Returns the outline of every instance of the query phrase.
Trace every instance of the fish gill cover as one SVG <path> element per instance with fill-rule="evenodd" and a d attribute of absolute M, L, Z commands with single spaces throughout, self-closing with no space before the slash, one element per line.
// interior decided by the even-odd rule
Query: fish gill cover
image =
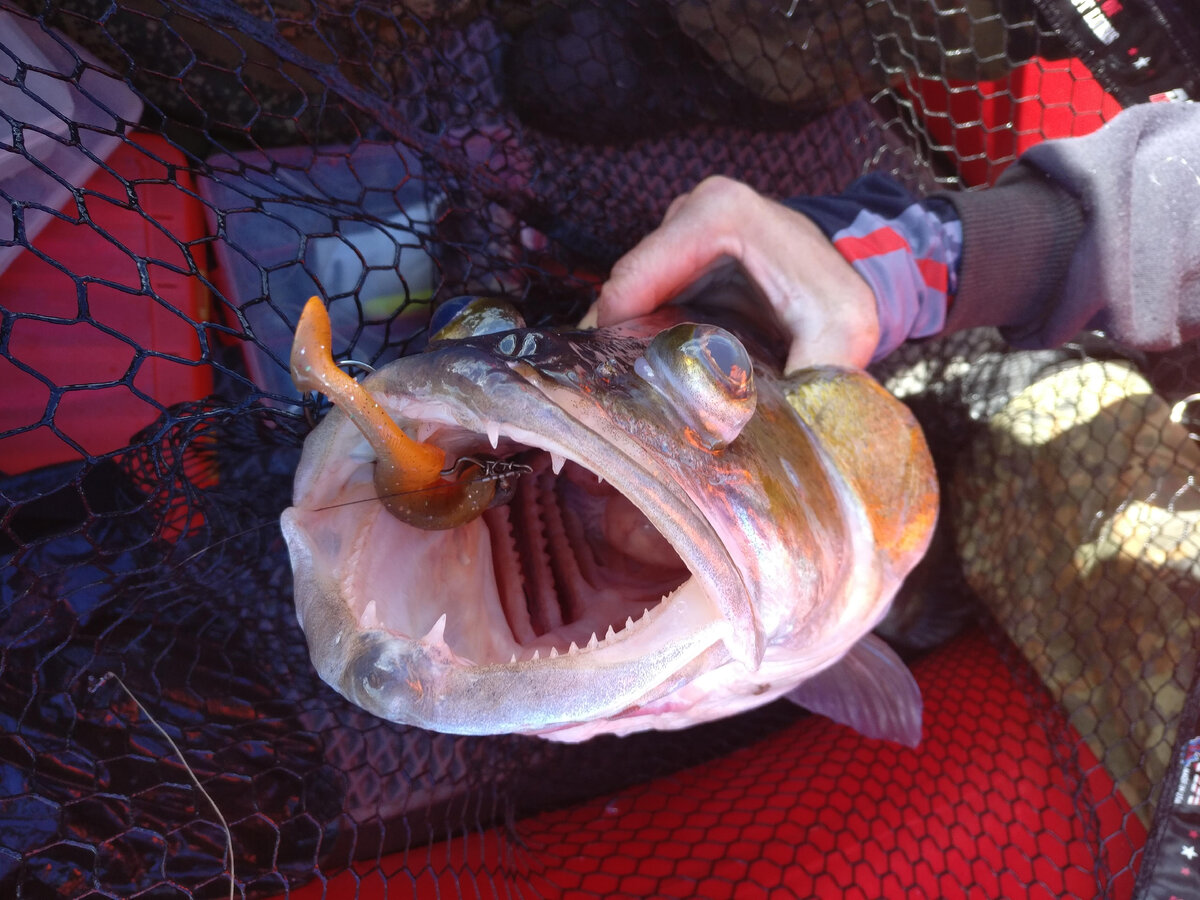
<path fill-rule="evenodd" d="M 348 704 L 317 679 L 295 618 L 286 552 L 277 524 L 315 407 L 287 379 L 287 350 L 303 301 L 314 292 L 329 301 L 336 356 L 372 366 L 420 348 L 437 303 L 472 291 L 506 295 L 531 322 L 570 322 L 585 308 L 608 265 L 661 217 L 671 199 L 709 173 L 733 175 L 774 196 L 835 191 L 866 170 L 892 172 L 918 191 L 988 184 L 1029 144 L 1094 128 L 1118 109 L 1076 54 L 1126 103 L 1141 82 L 1087 43 L 1099 9 L 1000 0 L 815 3 L 418 0 L 14 2 L 0 2 L 0 192 L 12 210 L 0 218 L 0 894 L 23 897 L 361 897 L 388 896 L 762 896 L 779 887 L 799 896 L 1131 896 L 1151 828 L 1154 868 L 1189 883 L 1194 835 L 1169 814 L 1188 805 L 1189 763 L 1175 758 L 1198 726 L 1185 700 L 1197 665 L 1196 445 L 1187 428 L 1200 373 L 1195 347 L 1147 357 L 1089 338 L 1050 354 L 1010 353 L 986 332 L 905 348 L 876 373 L 921 418 L 943 477 L 943 532 L 884 633 L 908 654 L 925 699 L 925 739 L 916 750 L 869 740 L 785 704 L 681 733 L 651 733 L 564 746 L 524 737 L 453 737 L 385 723 Z M 1124 29 L 1120 3 L 1100 12 Z"/>

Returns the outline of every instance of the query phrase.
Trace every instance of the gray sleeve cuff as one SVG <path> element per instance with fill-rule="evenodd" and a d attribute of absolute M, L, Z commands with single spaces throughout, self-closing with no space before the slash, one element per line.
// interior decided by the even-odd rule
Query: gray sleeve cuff
<path fill-rule="evenodd" d="M 987 325 L 1000 327 L 1007 340 L 1017 346 L 1037 341 L 1050 317 L 1084 224 L 1084 214 L 1078 199 L 1051 183 L 1038 172 L 1018 164 L 1013 166 L 993 188 L 972 192 L 946 193 L 935 195 L 953 205 L 963 225 L 963 245 L 957 291 L 947 317 L 946 332 Z"/>

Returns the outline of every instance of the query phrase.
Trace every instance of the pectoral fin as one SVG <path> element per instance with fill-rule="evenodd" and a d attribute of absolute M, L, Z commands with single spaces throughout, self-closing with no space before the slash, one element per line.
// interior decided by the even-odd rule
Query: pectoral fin
<path fill-rule="evenodd" d="M 852 728 L 867 737 L 886 739 L 912 747 L 919 745 L 921 734 L 922 702 L 919 688 L 907 667 L 883 641 L 872 634 L 861 640 L 836 664 L 804 682 L 784 696 L 800 706 Z"/>

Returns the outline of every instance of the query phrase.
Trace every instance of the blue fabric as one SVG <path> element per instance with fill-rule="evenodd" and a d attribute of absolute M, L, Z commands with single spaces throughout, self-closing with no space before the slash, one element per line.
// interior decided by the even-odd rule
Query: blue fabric
<path fill-rule="evenodd" d="M 936 200 L 922 201 L 893 179 L 876 173 L 854 181 L 842 194 L 835 196 L 793 198 L 784 204 L 812 219 L 871 287 L 875 295 L 881 337 L 873 359 L 881 359 L 909 339 L 929 336 L 943 331 L 949 302 L 955 293 L 962 247 L 962 227 L 952 205 Z"/>

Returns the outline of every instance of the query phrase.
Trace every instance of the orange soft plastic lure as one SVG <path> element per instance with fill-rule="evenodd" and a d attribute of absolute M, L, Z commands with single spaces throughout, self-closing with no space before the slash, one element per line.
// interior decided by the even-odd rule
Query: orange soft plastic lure
<path fill-rule="evenodd" d="M 381 501 L 390 513 L 405 523 L 428 530 L 450 529 L 478 517 L 492 502 L 496 489 L 495 480 L 482 480 L 456 475 L 458 467 L 448 467 L 444 451 L 435 445 L 411 440 L 364 387 L 336 366 L 331 353 L 331 325 L 327 311 L 317 296 L 308 299 L 296 329 L 290 360 L 292 380 L 299 390 L 322 392 L 351 419 L 378 456 L 373 480 Z"/>

